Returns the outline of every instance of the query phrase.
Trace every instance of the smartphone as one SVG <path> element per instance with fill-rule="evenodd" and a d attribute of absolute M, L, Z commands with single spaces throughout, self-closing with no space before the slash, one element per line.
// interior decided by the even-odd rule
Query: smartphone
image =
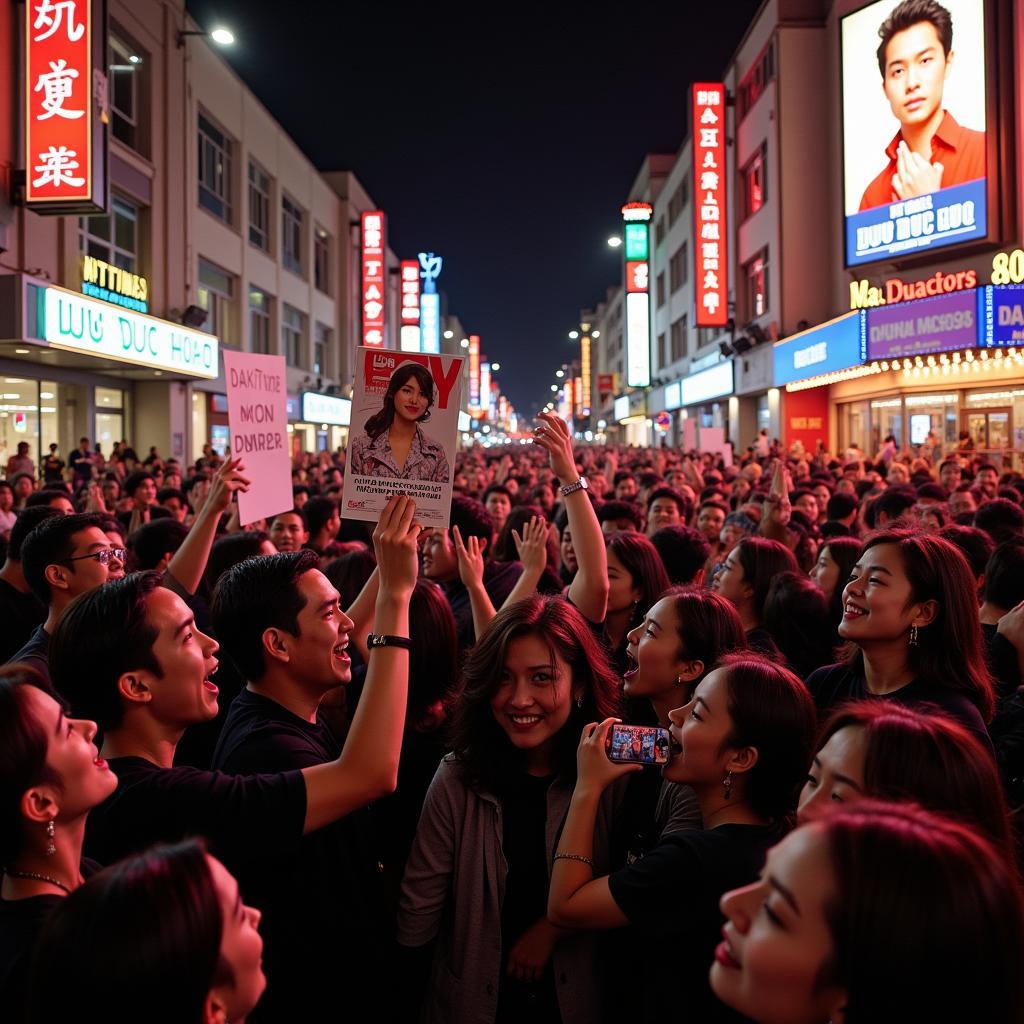
<path fill-rule="evenodd" d="M 670 736 L 666 728 L 619 724 L 615 724 L 609 732 L 606 747 L 609 759 L 614 762 L 659 765 L 667 764 L 670 758 Z"/>

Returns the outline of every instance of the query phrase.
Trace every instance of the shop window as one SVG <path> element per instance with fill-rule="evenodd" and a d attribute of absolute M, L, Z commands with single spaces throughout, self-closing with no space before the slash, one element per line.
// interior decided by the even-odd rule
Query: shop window
<path fill-rule="evenodd" d="M 249 292 L 249 307 L 250 349 L 253 353 L 262 354 L 270 354 L 270 306 L 271 300 L 267 293 L 250 285 Z"/>
<path fill-rule="evenodd" d="M 199 204 L 210 213 L 227 224 L 233 224 L 232 161 L 234 142 L 208 118 L 199 113 L 198 118 L 198 168 Z"/>
<path fill-rule="evenodd" d="M 329 376 L 328 361 L 328 353 L 330 352 L 332 332 L 330 328 L 318 321 L 315 326 L 313 361 L 313 372 L 319 376 Z"/>
<path fill-rule="evenodd" d="M 148 144 L 145 138 L 143 109 L 144 99 L 148 93 L 149 71 L 148 60 L 142 50 L 120 33 L 111 32 L 109 39 L 109 68 L 108 92 L 111 132 L 116 139 L 145 156 L 148 155 Z"/>
<path fill-rule="evenodd" d="M 752 319 L 764 315 L 768 308 L 768 250 L 763 250 L 760 254 L 744 266 L 745 298 L 745 307 L 747 318 Z"/>
<path fill-rule="evenodd" d="M 110 214 L 100 216 L 79 218 L 80 250 L 82 254 L 96 258 L 130 272 L 139 273 L 139 226 L 140 208 L 115 195 L 111 201 Z"/>
<path fill-rule="evenodd" d="M 757 400 L 757 414 L 756 412 L 758 434 L 762 429 L 770 431 L 771 421 L 771 416 L 768 395 L 760 395 Z"/>
<path fill-rule="evenodd" d="M 302 241 L 304 213 L 300 206 L 286 195 L 282 194 L 281 204 L 282 214 L 282 263 L 285 268 L 301 276 L 303 272 L 302 249 Z"/>
<path fill-rule="evenodd" d="M 234 322 L 235 280 L 231 274 L 219 267 L 201 258 L 198 265 L 199 284 L 197 290 L 198 305 L 207 311 L 207 318 L 202 329 L 217 336 L 222 342 L 231 345 L 238 345 Z"/>
<path fill-rule="evenodd" d="M 287 304 L 283 304 L 281 315 L 282 349 L 288 365 L 295 367 L 304 367 L 305 363 L 303 356 L 303 339 L 305 331 L 305 316 L 298 310 Z"/>
<path fill-rule="evenodd" d="M 94 390 L 95 422 L 94 441 L 101 446 L 101 451 L 109 453 L 115 443 L 125 438 L 124 421 L 124 399 L 122 390 L 96 386 Z"/>
<path fill-rule="evenodd" d="M 270 253 L 271 203 L 271 178 L 256 162 L 250 159 L 248 169 L 249 221 L 249 242 L 261 250 Z"/>
<path fill-rule="evenodd" d="M 756 213 L 763 205 L 767 198 L 766 157 L 766 146 L 763 146 L 743 170 L 742 175 L 743 200 L 742 215 L 744 219 Z"/>
<path fill-rule="evenodd" d="M 325 294 L 331 294 L 332 290 L 330 283 L 330 235 L 325 229 L 317 225 L 314 232 L 314 284 L 317 289 Z"/>

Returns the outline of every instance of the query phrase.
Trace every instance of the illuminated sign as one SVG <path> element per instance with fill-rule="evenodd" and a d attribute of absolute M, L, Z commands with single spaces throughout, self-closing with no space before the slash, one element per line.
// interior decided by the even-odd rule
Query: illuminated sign
<path fill-rule="evenodd" d="M 626 261 L 637 260 L 647 261 L 649 257 L 649 247 L 648 230 L 643 223 L 626 223 L 624 231 L 625 257 Z"/>
<path fill-rule="evenodd" d="M 979 341 L 977 291 L 965 291 L 867 311 L 867 360 L 872 361 L 943 352 L 976 347 Z"/>
<path fill-rule="evenodd" d="M 88 296 L 143 313 L 149 312 L 148 299 L 149 289 L 147 279 L 89 256 L 82 256 L 82 292 Z"/>
<path fill-rule="evenodd" d="M 436 292 L 436 280 L 441 271 L 443 263 L 442 257 L 438 256 L 432 252 L 422 252 L 417 255 L 420 269 L 420 275 L 423 280 L 423 291 L 428 293 Z"/>
<path fill-rule="evenodd" d="M 598 389 L 602 402 L 617 390 L 616 374 L 598 374 Z"/>
<path fill-rule="evenodd" d="M 364 346 L 382 348 L 385 344 L 385 314 L 386 310 L 385 265 L 385 215 L 380 211 L 369 211 L 361 214 L 362 306 L 362 342 Z"/>
<path fill-rule="evenodd" d="M 479 379 L 480 399 L 478 407 L 485 410 L 489 409 L 491 390 L 491 366 L 489 361 L 481 360 L 479 372 Z"/>
<path fill-rule="evenodd" d="M 469 407 L 472 412 L 478 412 L 480 408 L 481 382 L 480 353 L 480 336 L 470 335 L 469 342 Z"/>
<path fill-rule="evenodd" d="M 152 368 L 209 379 L 218 377 L 218 339 L 211 335 L 155 318 L 115 308 L 108 304 L 57 287 L 46 287 L 44 291 L 42 337 L 50 346 Z"/>
<path fill-rule="evenodd" d="M 1016 249 L 1011 251 L 998 253 L 993 257 L 991 283 L 995 285 L 1016 284 L 1024 283 L 1024 250 Z"/>
<path fill-rule="evenodd" d="M 728 320 L 728 304 L 727 241 L 725 87 L 723 83 L 699 83 L 693 85 L 691 109 L 695 232 L 694 252 L 696 273 L 695 284 L 696 326 L 724 326 Z"/>
<path fill-rule="evenodd" d="M 589 333 L 583 333 L 581 337 L 581 369 L 582 391 L 580 402 L 581 406 L 581 415 L 590 416 L 592 399 L 591 390 L 591 337 Z"/>
<path fill-rule="evenodd" d="M 983 347 L 1024 346 L 1024 284 L 1019 285 L 987 286 L 983 290 L 982 332 L 981 343 Z"/>
<path fill-rule="evenodd" d="M 626 292 L 649 292 L 649 265 L 647 261 L 626 261 Z"/>
<path fill-rule="evenodd" d="M 683 379 L 681 383 L 681 397 L 683 405 L 691 405 L 730 395 L 733 391 L 733 360 L 727 360 L 710 369 Z"/>
<path fill-rule="evenodd" d="M 401 260 L 400 265 L 400 280 L 401 284 L 400 307 L 400 320 L 403 325 L 418 325 L 420 321 L 420 282 L 419 265 L 416 260 Z"/>
<path fill-rule="evenodd" d="M 978 285 L 976 270 L 966 270 L 948 273 L 940 271 L 925 279 L 911 282 L 896 278 L 887 279 L 882 286 L 874 286 L 867 279 L 850 282 L 850 309 L 872 308 L 897 302 L 909 301 L 974 288 Z"/>
<path fill-rule="evenodd" d="M 303 392 L 302 397 L 302 420 L 306 422 L 331 424 L 341 426 L 350 426 L 352 400 L 310 392 Z"/>
<path fill-rule="evenodd" d="M 24 132 L 25 204 L 38 212 L 59 214 L 104 212 L 107 206 L 106 183 L 107 146 L 104 101 L 106 92 L 106 22 L 102 0 L 34 0 L 25 6 L 25 127 Z"/>
<path fill-rule="evenodd" d="M 895 6 L 892 0 L 879 0 L 841 19 L 843 154 L 846 264 L 851 266 L 944 247 L 987 236 L 987 145 L 985 4 L 974 0 L 941 0 L 952 19 L 952 47 L 942 45 L 935 27 L 927 18 L 905 30 L 886 34 L 885 25 Z M 937 127 L 920 140 L 921 127 L 936 123 Z M 879 56 L 879 35 L 889 38 Z"/>
<path fill-rule="evenodd" d="M 679 408 L 683 405 L 682 398 L 681 381 L 677 381 L 666 386 L 665 393 L 665 402 L 666 410 L 672 411 Z"/>
<path fill-rule="evenodd" d="M 650 326 L 649 297 L 647 292 L 630 292 L 626 298 L 627 386 L 641 388 L 650 386 Z"/>
<path fill-rule="evenodd" d="M 820 326 L 790 337 L 775 344 L 773 351 L 773 385 L 779 387 L 794 381 L 809 378 L 859 365 L 864 361 L 863 337 L 864 312 L 852 312 Z"/>
<path fill-rule="evenodd" d="M 440 319 L 440 294 L 424 292 L 420 298 L 420 309 L 421 317 L 420 330 L 422 351 L 430 353 L 440 353 Z"/>
<path fill-rule="evenodd" d="M 613 414 L 616 421 L 619 422 L 626 419 L 630 416 L 630 404 L 628 395 L 624 395 L 616 398 L 614 403 Z"/>
<path fill-rule="evenodd" d="M 653 213 L 653 208 L 649 203 L 641 202 L 629 202 L 621 208 L 622 217 L 624 222 L 649 222 Z"/>

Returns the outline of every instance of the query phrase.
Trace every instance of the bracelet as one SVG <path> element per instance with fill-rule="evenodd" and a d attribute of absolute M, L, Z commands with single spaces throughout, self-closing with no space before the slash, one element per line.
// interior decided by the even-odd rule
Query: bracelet
<path fill-rule="evenodd" d="M 557 861 L 561 859 L 577 861 L 586 864 L 592 869 L 595 867 L 592 858 L 586 856 L 570 853 L 558 852 L 554 854 L 553 861 Z"/>
<path fill-rule="evenodd" d="M 376 648 L 387 647 L 392 647 L 403 648 L 407 650 L 412 650 L 412 642 L 409 638 L 391 635 L 386 635 L 370 633 L 367 638 L 367 646 L 370 651 Z"/>

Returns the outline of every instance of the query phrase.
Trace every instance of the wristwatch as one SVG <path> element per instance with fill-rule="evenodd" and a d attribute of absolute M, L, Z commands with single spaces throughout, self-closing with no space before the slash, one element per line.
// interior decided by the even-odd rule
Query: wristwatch
<path fill-rule="evenodd" d="M 564 497 L 581 490 L 589 490 L 589 482 L 585 476 L 581 476 L 576 482 L 560 487 L 560 494 Z"/>
<path fill-rule="evenodd" d="M 367 647 L 371 652 L 374 648 L 391 647 L 396 647 L 408 650 L 412 650 L 412 640 L 406 637 L 370 633 L 367 638 Z"/>

